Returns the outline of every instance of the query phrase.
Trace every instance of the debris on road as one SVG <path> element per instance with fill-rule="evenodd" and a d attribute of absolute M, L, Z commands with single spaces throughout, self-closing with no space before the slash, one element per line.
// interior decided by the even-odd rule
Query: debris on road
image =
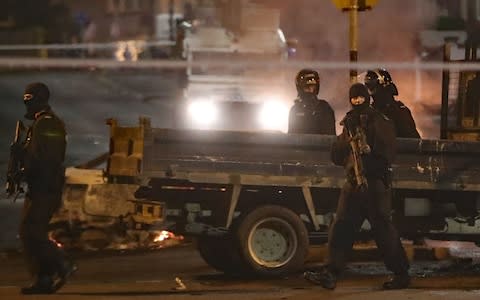
<path fill-rule="evenodd" d="M 175 279 L 176 285 L 175 290 L 186 290 L 187 288 L 186 286 L 179 277 L 176 277 Z"/>

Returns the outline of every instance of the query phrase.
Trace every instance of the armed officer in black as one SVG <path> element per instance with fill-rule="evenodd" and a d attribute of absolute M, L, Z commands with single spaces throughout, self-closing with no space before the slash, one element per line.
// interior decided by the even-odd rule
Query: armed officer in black
<path fill-rule="evenodd" d="M 368 70 L 364 78 L 365 84 L 373 98 L 373 102 L 372 106 L 392 120 L 395 126 L 396 136 L 402 138 L 421 138 L 416 128 L 416 125 L 410 110 L 404 103 L 395 99 L 394 96 L 398 96 L 398 90 L 389 73 L 384 69 L 378 69 L 376 70 Z"/>
<path fill-rule="evenodd" d="M 297 75 L 295 81 L 298 96 L 289 112 L 289 118 L 288 133 L 313 134 L 318 134 L 335 135 L 335 117 L 333 109 L 330 106 L 327 101 L 316 98 L 319 92 L 320 81 L 318 73 L 316 71 L 308 69 L 302 69 Z"/>
<path fill-rule="evenodd" d="M 370 106 L 369 101 L 370 96 L 366 87 L 362 84 L 358 83 L 351 86 L 349 93 L 352 109 L 341 122 L 344 127 L 342 134 L 338 136 L 332 147 L 332 161 L 337 165 L 344 166 L 347 174 L 347 179 L 341 191 L 334 221 L 330 229 L 328 244 L 328 251 L 329 255 L 326 267 L 319 272 L 305 272 L 306 279 L 329 289 L 335 289 L 337 277 L 344 269 L 348 256 L 352 249 L 355 237 L 365 219 L 369 221 L 378 248 L 383 255 L 386 267 L 394 273 L 393 279 L 384 283 L 383 288 L 388 289 L 395 289 L 406 288 L 411 280 L 408 273 L 409 265 L 397 231 L 392 223 L 390 218 L 391 200 L 390 166 L 395 156 L 395 134 L 393 124 L 388 118 Z M 366 179 L 366 185 L 359 186 L 356 180 L 350 143 L 351 139 L 348 131 L 355 132 L 358 127 L 362 129 L 366 138 L 365 150 L 359 155 L 363 169 L 360 174 Z"/>
<path fill-rule="evenodd" d="M 26 87 L 23 98 L 27 111 L 24 118 L 34 121 L 28 130 L 26 140 L 24 144 L 24 176 L 28 189 L 25 199 L 24 208 L 21 224 L 20 233 L 30 271 L 34 279 L 34 283 L 29 287 L 22 288 L 21 293 L 26 294 L 48 294 L 53 293 L 65 283 L 67 278 L 76 270 L 76 266 L 65 258 L 63 251 L 48 237 L 48 225 L 51 218 L 61 205 L 65 170 L 63 165 L 66 147 L 66 132 L 64 123 L 52 110 L 48 103 L 50 93 L 48 87 L 42 83 L 32 83 Z"/>

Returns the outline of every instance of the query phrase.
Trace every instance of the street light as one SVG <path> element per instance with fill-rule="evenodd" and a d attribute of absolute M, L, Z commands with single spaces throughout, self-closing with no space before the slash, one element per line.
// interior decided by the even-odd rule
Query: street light
<path fill-rule="evenodd" d="M 350 49 L 349 54 L 350 58 L 350 62 L 358 62 L 358 12 L 372 9 L 374 5 L 379 1 L 377 0 L 332 0 L 336 7 L 345 12 L 349 12 L 349 43 Z M 352 84 L 357 82 L 357 75 L 358 73 L 356 69 L 350 69 L 350 81 Z"/>

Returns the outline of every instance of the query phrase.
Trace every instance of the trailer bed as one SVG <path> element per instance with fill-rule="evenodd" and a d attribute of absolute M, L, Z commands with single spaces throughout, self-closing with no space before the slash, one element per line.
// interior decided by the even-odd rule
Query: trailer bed
<path fill-rule="evenodd" d="M 343 167 L 335 166 L 330 160 L 330 150 L 335 137 L 326 135 L 288 134 L 273 132 L 248 132 L 181 130 L 149 128 L 144 131 L 144 145 L 141 178 L 172 178 L 207 183 L 282 186 L 302 186 L 340 188 L 345 179 Z M 398 189 L 429 190 L 480 191 L 480 143 L 443 140 L 398 139 L 398 153 L 393 166 L 394 172 L 393 186 Z"/>

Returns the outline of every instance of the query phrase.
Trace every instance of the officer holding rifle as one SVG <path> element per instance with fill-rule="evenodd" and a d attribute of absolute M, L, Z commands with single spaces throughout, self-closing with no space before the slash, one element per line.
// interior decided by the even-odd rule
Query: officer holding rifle
<path fill-rule="evenodd" d="M 393 278 L 383 284 L 383 289 L 400 289 L 408 287 L 410 280 L 408 272 L 409 266 L 408 261 L 397 231 L 392 223 L 390 218 L 391 204 L 391 182 L 390 169 L 396 152 L 395 145 L 395 129 L 391 120 L 370 106 L 370 94 L 363 84 L 357 83 L 352 85 L 349 91 L 350 104 L 352 108 L 341 122 L 344 128 L 342 134 L 338 136 L 332 147 L 332 159 L 335 164 L 344 166 L 347 173 L 347 179 L 342 189 L 337 208 L 335 219 L 329 233 L 328 250 L 329 255 L 326 266 L 318 272 L 305 272 L 306 279 L 327 289 L 335 289 L 338 276 L 344 268 L 349 254 L 352 250 L 355 237 L 365 219 L 369 220 L 377 246 L 383 256 L 385 265 L 394 274 Z"/>
<path fill-rule="evenodd" d="M 8 195 L 22 193 L 21 185 L 22 181 L 26 182 L 27 187 L 20 229 L 20 235 L 23 245 L 27 264 L 34 281 L 32 285 L 21 289 L 21 294 L 49 294 L 54 293 L 64 285 L 68 277 L 76 271 L 76 265 L 66 258 L 62 250 L 48 237 L 48 225 L 53 214 L 60 208 L 65 175 L 64 162 L 66 146 L 66 134 L 64 122 L 54 113 L 48 103 L 50 93 L 48 88 L 45 84 L 37 82 L 26 86 L 23 96 L 23 101 L 26 108 L 25 118 L 33 121 L 26 133 L 26 140 L 21 138 L 22 125 L 21 121 L 17 122 L 17 127 L 14 141 L 11 146 L 11 154 L 7 174 L 7 183 L 6 190 Z"/>

